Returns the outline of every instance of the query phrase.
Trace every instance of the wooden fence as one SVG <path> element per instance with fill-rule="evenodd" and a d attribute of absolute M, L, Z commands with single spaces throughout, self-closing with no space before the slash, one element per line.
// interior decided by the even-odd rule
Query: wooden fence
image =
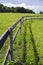
<path fill-rule="evenodd" d="M 2 65 L 6 65 L 6 63 L 8 59 L 9 53 L 11 57 L 12 62 L 13 60 L 14 62 L 13 51 L 13 43 L 14 43 L 19 31 L 20 31 L 21 28 L 24 21 L 28 20 L 37 19 L 43 19 L 43 17 L 32 17 L 28 16 L 24 16 L 16 22 L 4 33 L 0 38 L 0 51 L 3 46 L 9 35 L 10 42 L 10 46 L 9 44 L 8 50 L 5 57 L 4 61 Z M 20 26 L 17 31 L 14 37 L 13 36 L 13 30 L 17 25 L 18 24 L 20 23 Z"/>

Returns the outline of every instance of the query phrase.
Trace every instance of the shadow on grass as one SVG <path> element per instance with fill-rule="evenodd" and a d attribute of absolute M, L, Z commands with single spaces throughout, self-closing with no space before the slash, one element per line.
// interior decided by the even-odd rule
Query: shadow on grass
<path fill-rule="evenodd" d="M 26 54 L 27 56 L 26 49 L 26 33 L 27 27 L 26 29 L 26 25 L 25 23 L 24 29 L 23 40 L 24 41 L 23 48 L 23 53 L 22 62 L 25 63 L 26 61 Z"/>
<path fill-rule="evenodd" d="M 33 48 L 35 59 L 35 65 L 38 65 L 38 63 L 40 59 L 38 55 L 35 43 L 34 37 L 32 32 L 31 23 L 29 27 L 30 32 L 30 36 Z"/>
<path fill-rule="evenodd" d="M 22 62 L 17 61 L 17 62 L 12 61 L 7 64 L 8 65 L 23 65 Z"/>

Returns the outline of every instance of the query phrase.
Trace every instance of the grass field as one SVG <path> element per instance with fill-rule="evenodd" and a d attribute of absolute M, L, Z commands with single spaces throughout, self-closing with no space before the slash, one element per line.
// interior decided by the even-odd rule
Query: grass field
<path fill-rule="evenodd" d="M 43 19 L 42 20 L 41 19 L 32 20 L 33 21 L 29 20 L 29 21 L 25 21 L 22 26 L 21 33 L 19 32 L 18 36 L 17 37 L 15 42 L 15 44 L 13 44 L 14 51 L 13 54 L 14 54 L 14 59 L 15 59 L 15 62 L 18 62 L 18 61 L 22 63 L 24 63 L 25 62 L 25 64 L 24 65 L 38 65 L 36 64 L 38 60 L 38 63 L 39 65 L 43 65 Z M 0 37 L 9 28 L 9 26 L 11 26 L 15 22 L 20 19 L 22 16 L 28 15 L 28 16 L 42 16 L 43 17 L 43 15 L 40 14 L 26 14 L 26 13 L 25 14 L 22 13 L 22 14 L 21 13 L 0 13 Z M 9 45 L 8 41 L 9 42 L 9 36 L 4 45 L 3 48 L 0 50 L 0 65 L 2 65 L 2 62 L 3 62 L 5 55 L 7 51 L 7 49 Z M 10 58 L 7 60 L 10 61 Z M 40 57 L 37 59 L 37 57 Z M 15 32 L 13 33 L 14 34 Z M 15 30 L 14 30 L 15 31 Z"/>

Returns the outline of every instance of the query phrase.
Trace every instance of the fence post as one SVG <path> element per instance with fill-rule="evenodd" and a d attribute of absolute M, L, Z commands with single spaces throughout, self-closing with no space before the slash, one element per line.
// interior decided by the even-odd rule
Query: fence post
<path fill-rule="evenodd" d="M 10 28 L 10 32 L 9 36 L 10 40 L 10 52 L 11 60 L 14 61 L 13 52 L 13 33 L 12 28 Z"/>
<path fill-rule="evenodd" d="M 22 21 L 20 19 L 20 32 L 21 34 L 21 29 Z"/>
<path fill-rule="evenodd" d="M 20 23 L 20 34 L 21 32 L 21 28 L 23 21 L 21 18 Z"/>

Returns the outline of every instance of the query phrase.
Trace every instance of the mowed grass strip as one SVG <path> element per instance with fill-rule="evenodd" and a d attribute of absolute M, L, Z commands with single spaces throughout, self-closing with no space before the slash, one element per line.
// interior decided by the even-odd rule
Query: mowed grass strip
<path fill-rule="evenodd" d="M 43 20 L 34 20 L 34 22 L 32 24 L 32 31 L 34 35 L 35 42 L 36 48 L 37 46 L 37 51 L 40 59 L 39 64 L 43 64 Z"/>

